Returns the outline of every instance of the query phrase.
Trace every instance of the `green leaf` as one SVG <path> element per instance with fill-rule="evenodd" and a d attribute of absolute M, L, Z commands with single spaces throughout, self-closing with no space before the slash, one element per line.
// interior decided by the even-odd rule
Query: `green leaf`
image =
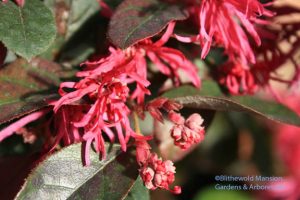
<path fill-rule="evenodd" d="M 137 164 L 136 163 L 135 158 L 129 151 L 126 153 L 120 153 L 120 148 L 117 144 L 110 148 L 109 145 L 106 145 L 108 152 L 107 159 L 99 162 L 99 155 L 93 151 L 90 153 L 91 165 L 87 167 L 82 166 L 81 151 L 81 144 L 76 144 L 63 149 L 57 153 L 49 157 L 35 169 L 27 179 L 22 189 L 17 196 L 17 199 L 91 199 L 104 200 L 108 199 L 112 200 L 125 199 L 131 189 L 136 189 L 137 186 L 133 186 L 138 176 Z"/>
<path fill-rule="evenodd" d="M 297 126 L 300 126 L 300 117 L 290 109 L 276 102 L 259 99 L 257 97 L 249 96 L 242 96 L 226 97 L 222 96 L 215 84 L 209 82 L 204 84 L 203 91 L 199 90 L 188 87 L 176 89 L 173 90 L 164 94 L 165 97 L 173 98 L 187 108 L 200 109 L 205 109 L 219 111 L 231 111 L 244 112 L 255 115 L 272 120 L 278 122 L 285 123 Z"/>
<path fill-rule="evenodd" d="M 188 17 L 187 13 L 183 12 L 178 6 L 173 4 L 169 5 L 157 0 L 146 0 L 142 1 L 138 0 L 124 0 L 118 7 L 113 16 L 110 22 L 109 28 L 108 35 L 114 45 L 124 49 L 146 38 L 152 37 L 162 31 L 170 21 L 179 20 L 183 20 Z"/>
<path fill-rule="evenodd" d="M 38 0 L 26 0 L 25 6 L 22 8 L 18 7 L 17 5 L 10 1 L 6 3 L 0 2 L 0 39 L 5 45 L 9 49 L 28 60 L 34 56 L 39 54 L 45 51 L 51 44 L 54 40 L 56 35 L 56 30 L 55 21 L 53 15 L 50 10 L 46 7 L 42 1 Z"/>
<path fill-rule="evenodd" d="M 61 77 L 67 78 L 73 75 L 73 71 L 64 71 L 58 64 L 39 58 L 35 58 L 29 63 L 22 59 L 19 59 L 0 70 L 0 124 L 7 122 L 30 113 L 42 108 L 48 105 L 47 100 L 57 97 L 57 86 L 59 85 Z"/>
<path fill-rule="evenodd" d="M 139 176 L 136 181 L 128 195 L 125 199 L 126 200 L 150 200 L 150 196 L 149 191 L 143 184 L 142 180 Z"/>

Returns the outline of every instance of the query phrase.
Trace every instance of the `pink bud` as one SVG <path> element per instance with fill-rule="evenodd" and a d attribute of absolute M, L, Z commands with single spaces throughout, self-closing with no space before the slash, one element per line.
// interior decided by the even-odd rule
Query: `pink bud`
<path fill-rule="evenodd" d="M 188 118 L 185 123 L 187 127 L 188 127 L 193 130 L 197 130 L 197 129 L 201 128 L 201 126 L 204 120 L 203 119 L 199 114 L 195 113 L 190 116 Z"/>
<path fill-rule="evenodd" d="M 171 130 L 171 136 L 173 137 L 175 141 L 180 140 L 182 134 L 183 128 L 183 126 L 179 125 L 180 126 L 175 125 Z"/>
<path fill-rule="evenodd" d="M 171 111 L 170 113 L 169 111 L 168 117 L 170 120 L 171 121 L 174 123 L 180 125 L 178 124 L 183 124 L 185 120 L 184 119 L 180 114 L 173 111 Z"/>
<path fill-rule="evenodd" d="M 184 150 L 189 148 L 194 144 L 196 144 L 200 142 L 204 139 L 204 135 L 205 131 L 203 126 L 201 126 L 203 122 L 203 118 L 198 114 L 197 113 L 193 114 L 185 121 L 181 115 L 177 113 L 171 113 L 170 111 L 169 117 L 171 121 L 175 124 L 171 130 L 170 131 L 171 136 L 174 140 L 174 144 Z M 175 123 L 179 121 L 182 123 L 179 126 L 177 123 Z M 180 120 L 177 119 L 180 118 Z"/>
<path fill-rule="evenodd" d="M 167 112 L 170 111 L 174 110 L 176 111 L 180 110 L 183 106 L 180 104 L 176 102 L 169 100 L 165 102 L 163 106 L 164 108 Z"/>
<path fill-rule="evenodd" d="M 162 160 L 158 158 L 157 154 L 152 154 L 148 159 L 141 167 L 140 171 L 140 175 L 144 183 L 147 188 L 153 190 L 157 188 L 166 189 L 178 194 L 181 192 L 180 187 L 176 186 L 175 186 L 174 190 L 169 189 L 169 185 L 173 183 L 175 178 L 174 174 L 175 172 L 175 168 L 172 161 L 168 160 L 166 161 L 162 161 Z"/>
<path fill-rule="evenodd" d="M 136 143 L 136 156 L 137 162 L 141 165 L 147 162 L 147 161 L 151 154 L 150 151 L 151 148 L 147 142 L 143 140 L 136 140 L 135 145 Z"/>

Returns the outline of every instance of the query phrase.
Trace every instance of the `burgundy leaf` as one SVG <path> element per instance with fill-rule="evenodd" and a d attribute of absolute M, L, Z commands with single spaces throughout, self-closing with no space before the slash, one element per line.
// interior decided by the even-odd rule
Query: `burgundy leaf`
<path fill-rule="evenodd" d="M 273 101 L 264 100 L 254 96 L 241 96 L 225 97 L 222 93 L 220 89 L 217 84 L 211 81 L 203 81 L 201 90 L 196 89 L 192 87 L 187 86 L 183 86 L 166 92 L 163 96 L 176 100 L 184 106 L 184 108 L 197 109 L 201 109 L 219 111 L 229 111 L 242 112 L 254 115 L 278 122 L 285 123 L 297 126 L 300 126 L 300 117 L 294 112 L 285 106 L 280 104 Z"/>
<path fill-rule="evenodd" d="M 59 83 L 59 70 L 60 66 L 53 63 L 37 59 L 33 59 L 32 63 L 29 63 L 21 59 L 19 59 L 6 66 L 0 70 L 0 124 L 7 122 L 30 113 L 35 111 L 48 105 L 47 101 L 56 97 L 56 92 L 44 92 L 51 88 L 56 87 Z"/>
<path fill-rule="evenodd" d="M 188 17 L 187 13 L 181 10 L 179 6 L 175 5 L 169 5 L 165 3 L 159 2 L 156 0 L 125 0 L 119 5 L 114 14 L 110 22 L 109 30 L 108 31 L 108 35 L 114 45 L 123 49 L 128 47 L 146 38 L 152 37 L 160 32 L 164 29 L 169 22 L 177 20 L 183 20 Z"/>
<path fill-rule="evenodd" d="M 254 97 L 244 96 L 227 98 L 225 97 L 217 97 L 201 96 L 198 95 L 194 96 L 177 97 L 174 100 L 182 104 L 186 108 L 199 109 L 203 109 L 219 111 L 230 111 L 243 112 L 251 114 L 271 120 L 282 123 L 286 123 L 291 125 L 300 126 L 300 117 L 295 113 L 288 108 L 280 104 L 271 101 L 267 101 L 259 99 Z"/>

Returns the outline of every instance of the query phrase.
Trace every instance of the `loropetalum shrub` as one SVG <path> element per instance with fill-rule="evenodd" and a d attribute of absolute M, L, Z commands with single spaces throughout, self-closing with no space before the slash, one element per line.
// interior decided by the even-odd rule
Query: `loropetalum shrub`
<path fill-rule="evenodd" d="M 41 150 L 46 156 L 55 151 L 64 152 L 59 148 L 82 142 L 84 171 L 92 164 L 90 157 L 91 151 L 97 152 L 100 156 L 99 160 L 110 160 L 106 143 L 119 144 L 122 152 L 135 150 L 137 168 L 131 167 L 137 170 L 146 188 L 151 190 L 166 189 L 178 195 L 181 191 L 180 186 L 170 186 L 175 181 L 175 165 L 170 158 L 163 158 L 151 148 L 158 135 L 169 135 L 177 149 L 187 152 L 196 145 L 205 141 L 205 130 L 210 126 L 214 126 L 205 114 L 201 115 L 201 110 L 246 112 L 276 121 L 300 126 L 299 117 L 287 108 L 280 104 L 281 98 L 269 82 L 276 81 L 292 88 L 296 87 L 299 77 L 299 65 L 295 57 L 300 40 L 296 33 L 300 24 L 275 24 L 282 27 L 277 30 L 272 18 L 299 10 L 291 7 L 277 8 L 274 2 L 261 2 L 257 0 L 180 0 L 165 1 L 161 0 L 87 1 L 42 1 L 37 0 L 15 1 L 2 0 L 0 4 L 0 41 L 0 63 L 3 67 L 0 72 L 2 83 L 0 89 L 3 102 L 0 106 L 2 130 L 0 132 L 0 142 L 14 134 L 22 135 L 25 142 L 32 143 L 38 140 L 44 144 Z M 147 119 L 150 115 L 155 123 L 172 123 L 171 129 L 154 134 L 145 134 L 140 122 Z M 289 80 L 281 77 L 276 72 L 286 61 L 291 61 L 294 68 Z M 279 46 L 282 41 L 288 41 L 290 46 L 288 52 L 284 52 Z M 267 97 L 260 99 L 254 96 L 259 91 Z M 30 86 L 24 90 L 19 86 L 23 84 Z M 15 52 L 18 58 L 11 58 Z M 23 190 L 19 195 L 26 195 Z"/>

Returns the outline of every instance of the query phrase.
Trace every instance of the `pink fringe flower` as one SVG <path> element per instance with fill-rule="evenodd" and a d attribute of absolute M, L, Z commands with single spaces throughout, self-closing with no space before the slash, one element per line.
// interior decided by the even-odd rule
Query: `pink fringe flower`
<path fill-rule="evenodd" d="M 180 82 L 179 70 L 184 71 L 191 81 L 195 87 L 200 87 L 201 82 L 198 75 L 196 66 L 185 57 L 179 50 L 167 47 L 162 47 L 168 40 L 172 34 L 175 26 L 175 22 L 171 22 L 168 26 L 166 32 L 158 42 L 157 40 L 154 44 L 151 40 L 145 40 L 138 45 L 137 48 L 144 50 L 145 54 L 155 65 L 160 71 L 162 73 L 172 78 L 175 86 L 179 86 Z"/>
<path fill-rule="evenodd" d="M 110 70 L 119 65 L 123 66 L 124 70 L 120 71 L 125 74 L 130 72 L 135 78 L 139 77 L 147 80 L 147 63 L 146 58 L 149 58 L 161 73 L 171 78 L 177 87 L 180 85 L 180 71 L 185 72 L 195 87 L 200 87 L 201 83 L 197 71 L 197 67 L 186 58 L 183 53 L 175 49 L 163 46 L 169 39 L 173 32 L 175 26 L 175 22 L 170 22 L 165 33 L 160 40 L 154 42 L 150 39 L 146 39 L 133 46 L 129 47 L 125 50 L 110 48 L 110 56 L 101 59 L 95 62 L 86 62 L 87 69 L 83 72 L 78 73 L 79 78 L 92 75 L 98 75 L 105 71 Z M 144 101 L 144 95 L 151 93 L 138 83 L 136 89 L 132 95 L 131 99 L 137 98 L 139 104 Z"/>
<path fill-rule="evenodd" d="M 126 83 L 128 81 L 126 77 L 116 69 L 94 77 L 87 77 L 76 83 L 63 83 L 61 87 L 67 87 L 77 89 L 74 91 L 66 94 L 61 88 L 60 92 L 63 96 L 60 100 L 55 103 L 54 110 L 56 113 L 62 105 L 71 104 L 81 99 L 85 96 L 88 96 L 91 101 L 95 102 L 87 107 L 90 107 L 85 115 L 78 121 L 72 121 L 74 127 L 83 129 L 84 131 L 83 138 L 86 143 L 86 152 L 87 166 L 89 163 L 88 156 L 91 143 L 95 140 L 95 147 L 96 151 L 102 153 L 102 158 L 104 159 L 106 154 L 105 151 L 104 139 L 102 133 L 106 134 L 113 143 L 115 137 L 112 128 L 116 130 L 118 137 L 120 143 L 123 151 L 126 151 L 126 144 L 131 136 L 135 136 L 135 132 L 131 129 L 128 117 L 130 111 L 126 104 L 126 100 L 128 95 L 129 90 Z M 137 77 L 135 81 L 140 81 Z"/>
<path fill-rule="evenodd" d="M 106 134 L 112 143 L 115 138 L 114 130 L 116 131 L 122 150 L 126 152 L 126 144 L 131 137 L 137 138 L 142 136 L 139 136 L 131 129 L 128 116 L 132 113 L 126 103 L 129 98 L 136 100 L 139 105 L 144 104 L 145 95 L 149 95 L 150 91 L 147 88 L 150 83 L 147 79 L 147 66 L 146 55 L 158 67 L 161 72 L 173 78 L 176 85 L 179 84 L 179 75 L 178 70 L 185 70 L 195 85 L 200 87 L 200 81 L 196 72 L 196 67 L 186 60 L 182 53 L 174 49 L 162 47 L 167 41 L 172 33 L 175 23 L 173 22 L 169 24 L 166 32 L 161 39 L 154 43 L 149 39 L 142 41 L 134 46 L 130 47 L 125 50 L 110 48 L 110 55 L 94 62 L 88 62 L 84 63 L 86 66 L 85 70 L 77 73 L 78 77 L 83 78 L 78 82 L 65 82 L 61 84 L 59 92 L 62 97 L 57 102 L 53 103 L 55 113 L 64 105 L 70 105 L 75 104 L 84 105 L 88 107 L 87 113 L 78 121 L 71 121 L 74 127 L 85 130 L 82 137 L 86 144 L 86 155 L 88 155 L 89 149 L 93 141 L 95 141 L 95 147 L 96 151 L 102 153 L 102 158 L 105 158 L 104 138 L 102 134 Z M 128 87 L 129 84 L 136 84 L 135 90 L 131 93 Z M 74 90 L 72 92 L 66 93 L 63 88 L 69 88 Z"/>
<path fill-rule="evenodd" d="M 300 26 L 300 23 L 296 24 L 281 24 L 282 28 L 276 31 L 272 30 L 271 27 L 258 28 L 263 38 L 263 42 L 261 47 L 255 49 L 257 54 L 260 59 L 258 59 L 257 63 L 251 66 L 251 70 L 256 79 L 258 86 L 268 89 L 271 93 L 277 100 L 282 101 L 279 94 L 270 86 L 270 80 L 280 83 L 288 85 L 290 87 L 296 86 L 298 81 L 300 80 L 300 65 L 297 61 L 297 52 L 299 48 L 300 44 L 300 40 L 296 33 Z M 294 67 L 293 75 L 291 78 L 287 79 L 282 78 L 280 74 L 276 72 L 285 64 L 289 62 Z M 289 48 L 284 52 L 280 45 L 286 42 L 288 42 Z M 280 12 L 280 8 L 278 11 L 276 8 L 276 11 Z M 291 39 L 291 38 L 295 38 L 295 41 Z"/>
<path fill-rule="evenodd" d="M 87 106 L 75 105 L 64 105 L 55 113 L 49 121 L 49 126 L 53 123 L 54 131 L 51 131 L 50 128 L 46 129 L 49 131 L 46 134 L 50 141 L 50 138 L 55 137 L 54 142 L 53 144 L 46 144 L 46 146 L 50 145 L 52 151 L 53 150 L 61 140 L 65 146 L 66 146 L 83 141 L 81 132 L 78 127 L 75 126 L 74 123 L 79 121 L 83 117 L 86 112 L 87 108 Z M 55 134 L 56 135 L 51 134 L 54 132 Z M 48 149 L 47 147 L 44 148 Z"/>
<path fill-rule="evenodd" d="M 85 164 L 89 166 L 89 151 L 93 141 L 95 150 L 102 155 L 103 160 L 106 156 L 103 133 L 107 135 L 111 142 L 115 141 L 115 133 L 121 145 L 122 150 L 126 151 L 126 144 L 132 136 L 136 139 L 149 139 L 149 137 L 144 137 L 136 134 L 130 127 L 129 116 L 131 112 L 127 105 L 127 99 L 136 100 L 138 104 L 144 104 L 145 95 L 149 95 L 150 91 L 146 88 L 150 83 L 147 79 L 147 67 L 146 56 L 156 64 L 160 71 L 174 79 L 175 84 L 179 82 L 179 75 L 178 70 L 185 70 L 193 82 L 196 86 L 200 86 L 200 81 L 196 74 L 196 67 L 187 61 L 183 54 L 176 50 L 170 48 L 162 47 L 167 41 L 172 33 L 175 23 L 171 22 L 169 25 L 166 32 L 161 39 L 154 43 L 149 38 L 125 50 L 110 48 L 110 55 L 94 62 L 85 62 L 86 69 L 76 75 L 82 79 L 78 82 L 63 82 L 60 86 L 59 93 L 62 97 L 55 102 L 49 104 L 53 105 L 54 115 L 47 125 L 54 124 L 56 136 L 52 150 L 62 140 L 65 145 L 69 145 L 78 142 L 85 142 Z M 11 135 L 19 129 L 43 116 L 50 111 L 46 109 L 28 115 L 7 127 L 0 132 L 0 141 Z M 175 109 L 175 105 L 165 102 L 164 109 Z M 136 89 L 131 93 L 129 89 L 128 84 L 136 84 Z M 49 128 L 47 135 L 51 138 L 52 132 Z M 69 88 L 70 92 L 66 92 L 64 88 Z"/>
<path fill-rule="evenodd" d="M 51 138 L 54 131 L 56 135 L 52 150 L 61 141 L 66 145 L 78 142 L 83 142 L 85 150 L 85 165 L 90 165 L 89 154 L 91 145 L 94 145 L 94 149 L 102 155 L 103 160 L 106 155 L 105 148 L 104 133 L 113 143 L 116 135 L 121 145 L 122 150 L 126 151 L 128 141 L 132 137 L 136 140 L 137 148 L 137 161 L 141 167 L 140 174 L 147 188 L 152 190 L 158 188 L 167 189 L 177 194 L 181 192 L 181 187 L 175 186 L 173 191 L 168 186 L 174 182 L 175 168 L 170 160 L 163 161 L 155 154 L 150 154 L 150 147 L 146 141 L 149 137 L 136 134 L 130 127 L 129 117 L 131 111 L 127 104 L 129 99 L 136 101 L 139 106 L 144 104 L 145 95 L 149 95 L 151 93 L 147 88 L 150 83 L 147 79 L 147 58 L 153 62 L 161 72 L 171 78 L 177 87 L 180 83 L 180 70 L 184 71 L 190 78 L 193 84 L 198 87 L 200 86 L 200 80 L 197 75 L 197 69 L 192 63 L 188 61 L 180 51 L 162 46 L 167 42 L 173 31 L 175 23 L 171 22 L 168 27 L 166 32 L 158 41 L 154 42 L 150 39 L 146 39 L 131 47 L 125 50 L 110 48 L 110 55 L 102 58 L 97 61 L 83 63 L 86 67 L 85 70 L 77 73 L 77 77 L 82 78 L 77 82 L 65 82 L 61 83 L 59 91 L 61 98 L 54 102 L 50 103 L 53 107 L 54 114 L 47 124 L 48 128 L 46 135 Z M 49 109 L 45 109 L 33 113 L 26 116 L 4 129 L 0 133 L 0 141 L 17 131 L 29 123 L 38 119 L 50 111 Z M 163 98 L 147 107 L 155 118 L 162 118 L 159 109 L 163 109 L 168 112 L 181 109 L 181 105 Z M 194 130 L 197 127 L 187 119 L 187 126 Z M 129 84 L 135 84 L 136 88 L 131 92 L 129 88 Z M 50 124 L 54 126 L 54 130 L 50 130 Z M 68 88 L 68 92 L 64 89 Z"/>
<path fill-rule="evenodd" d="M 186 42 L 200 42 L 202 49 L 201 58 L 205 58 L 210 49 L 211 45 L 215 44 L 224 48 L 230 59 L 232 59 L 238 56 L 241 61 L 245 64 L 249 62 L 251 63 L 255 63 L 255 58 L 246 34 L 239 23 L 239 21 L 259 46 L 261 44 L 261 40 L 254 27 L 253 23 L 259 23 L 264 24 L 268 22 L 257 18 L 260 16 L 265 16 L 272 17 L 273 13 L 265 9 L 263 4 L 262 4 L 257 0 L 224 0 L 220 1 L 216 0 L 202 0 L 199 6 L 196 0 L 195 0 L 188 6 L 191 6 L 189 10 L 192 16 L 196 15 L 197 22 L 199 25 L 199 34 L 195 36 L 189 37 L 176 36 L 179 41 Z"/>

